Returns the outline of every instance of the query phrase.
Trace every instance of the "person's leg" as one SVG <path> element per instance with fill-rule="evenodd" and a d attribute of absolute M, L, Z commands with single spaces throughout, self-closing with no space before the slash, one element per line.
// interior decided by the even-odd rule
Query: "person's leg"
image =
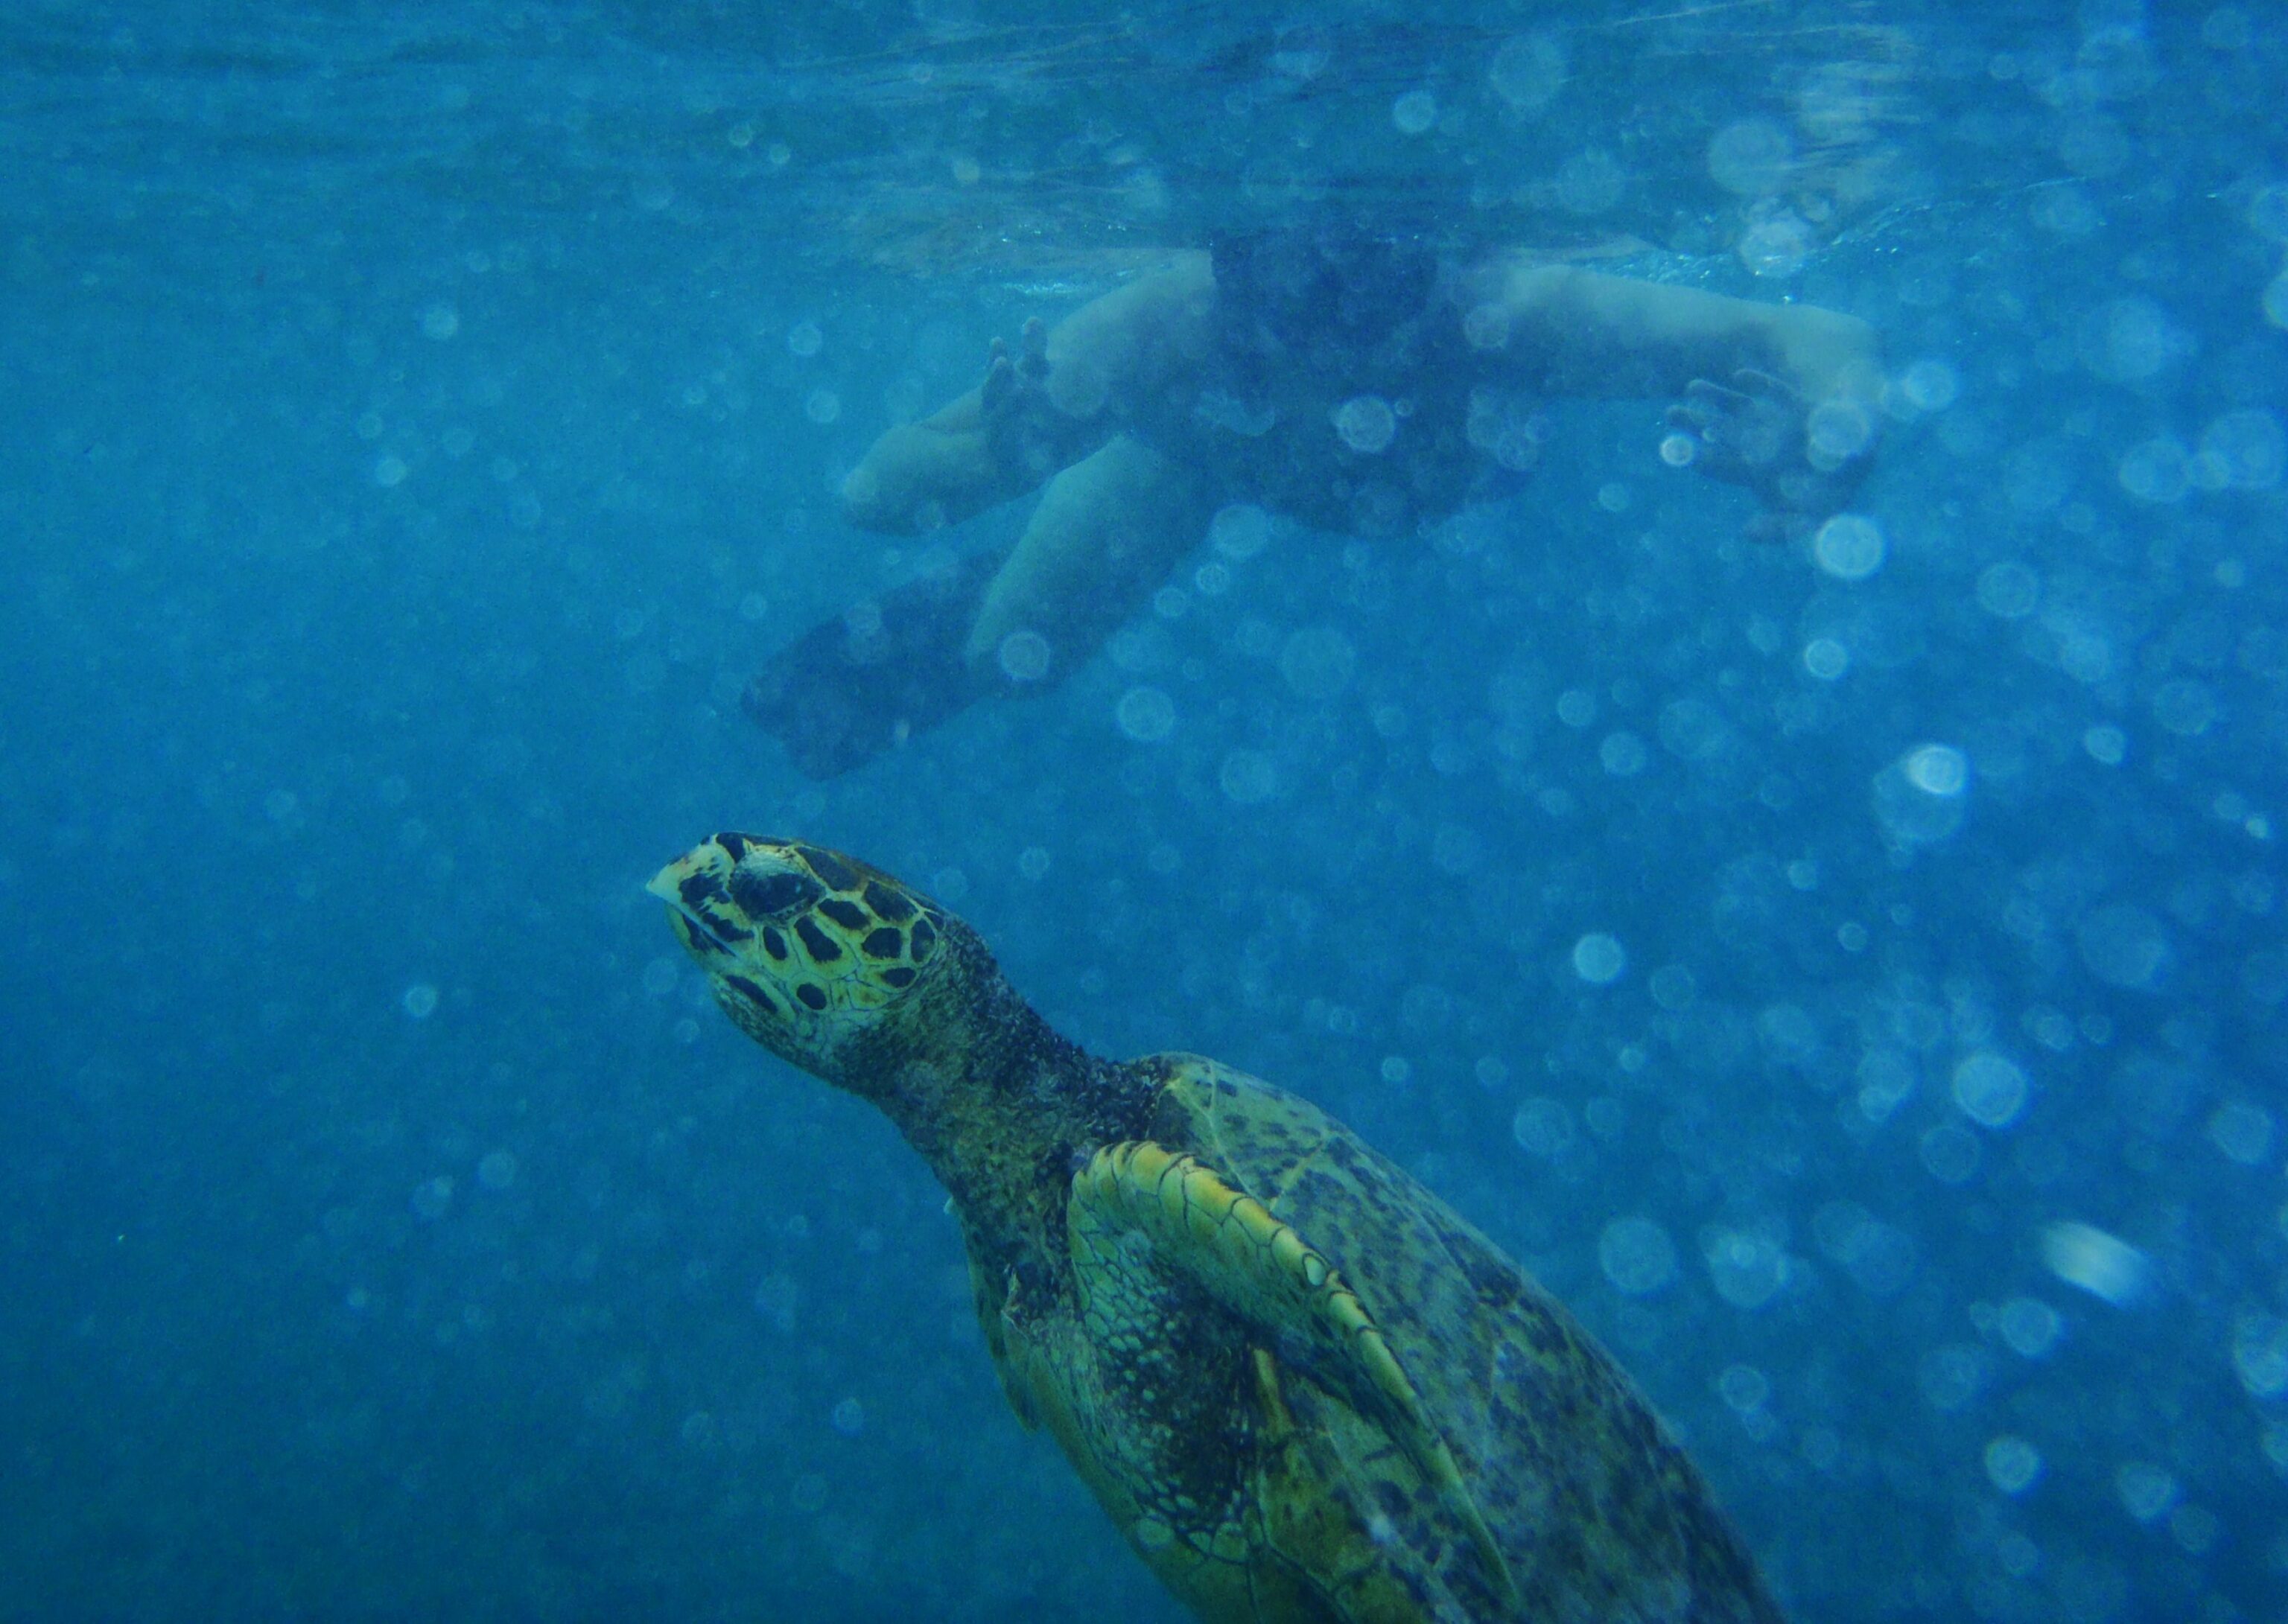
<path fill-rule="evenodd" d="M 1213 505 L 1206 478 L 1137 440 L 1123 435 L 1051 480 L 1015 549 L 988 586 L 964 650 L 972 665 L 989 671 L 1004 664 L 1029 671 L 1041 649 L 1011 642 L 1029 633 L 1045 642 L 1048 664 L 1040 680 L 1053 683 L 1078 667 L 1134 612 L 1204 535 Z"/>
<path fill-rule="evenodd" d="M 797 768 L 814 780 L 838 777 L 990 694 L 1044 692 L 1079 667 L 1205 532 L 1204 479 L 1124 436 L 1053 479 L 1014 549 L 965 557 L 817 626 L 770 660 L 747 687 L 742 707 L 761 728 L 781 740 Z"/>

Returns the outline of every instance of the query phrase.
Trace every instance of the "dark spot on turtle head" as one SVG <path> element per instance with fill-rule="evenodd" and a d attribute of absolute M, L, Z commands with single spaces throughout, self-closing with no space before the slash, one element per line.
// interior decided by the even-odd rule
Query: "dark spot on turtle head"
<path fill-rule="evenodd" d="M 713 836 L 714 843 L 722 848 L 735 864 L 743 857 L 750 843 L 745 836 L 735 832 L 721 832 Z"/>
<path fill-rule="evenodd" d="M 925 916 L 914 922 L 910 931 L 911 955 L 917 962 L 926 961 L 933 950 L 936 938 L 936 931 L 928 917 Z"/>
<path fill-rule="evenodd" d="M 733 899 L 752 916 L 762 917 L 782 915 L 791 908 L 807 904 L 821 894 L 816 883 L 797 873 L 786 870 L 759 875 L 743 867 L 734 870 L 728 884 Z"/>
<path fill-rule="evenodd" d="M 766 988 L 747 978 L 737 976 L 725 977 L 726 983 L 739 992 L 752 1002 L 774 1013 L 780 1013 L 783 1007 Z"/>
<path fill-rule="evenodd" d="M 860 944 L 866 956 L 877 959 L 896 959 L 902 955 L 903 941 L 901 932 L 894 927 L 883 926 L 870 932 Z"/>
<path fill-rule="evenodd" d="M 796 920 L 793 929 L 808 950 L 814 962 L 821 964 L 834 963 L 843 957 L 841 948 L 818 927 L 814 919 L 806 915 Z"/>
<path fill-rule="evenodd" d="M 911 901 L 897 888 L 877 882 L 868 882 L 863 893 L 865 901 L 880 918 L 891 923 L 902 923 L 913 915 L 916 910 Z"/>
<path fill-rule="evenodd" d="M 902 989 L 910 985 L 916 978 L 916 970 L 905 966 L 898 966 L 884 970 L 882 978 L 890 986 Z"/>
<path fill-rule="evenodd" d="M 813 872 L 831 890 L 846 891 L 856 890 L 860 883 L 858 875 L 830 852 L 814 847 L 804 845 L 794 848 Z"/>
<path fill-rule="evenodd" d="M 808 982 L 798 983 L 795 989 L 796 995 L 804 1005 L 814 1011 L 823 1011 L 827 1007 L 828 1000 L 823 989 L 815 984 Z"/>
<path fill-rule="evenodd" d="M 686 907 L 696 910 L 705 902 L 721 899 L 725 894 L 723 888 L 711 873 L 695 872 L 686 876 L 678 884 L 678 894 Z"/>
<path fill-rule="evenodd" d="M 817 906 L 817 912 L 834 921 L 846 930 L 856 931 L 863 929 L 870 923 L 870 915 L 856 904 L 838 897 L 824 899 Z"/>
<path fill-rule="evenodd" d="M 775 961 L 783 962 L 788 957 L 788 948 L 784 938 L 775 928 L 766 925 L 761 931 L 762 941 L 766 952 Z"/>

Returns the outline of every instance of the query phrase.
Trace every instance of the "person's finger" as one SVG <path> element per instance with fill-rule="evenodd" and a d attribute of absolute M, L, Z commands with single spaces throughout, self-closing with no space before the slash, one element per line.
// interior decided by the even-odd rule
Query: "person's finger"
<path fill-rule="evenodd" d="M 1751 368 L 1736 370 L 1733 376 L 1733 381 L 1744 394 L 1756 398 L 1793 400 L 1799 398 L 1794 389 L 1783 379 L 1760 369 Z"/>
<path fill-rule="evenodd" d="M 1025 321 L 1021 330 L 1021 345 L 1027 372 L 1036 374 L 1046 368 L 1046 340 L 1045 322 L 1036 315 Z"/>

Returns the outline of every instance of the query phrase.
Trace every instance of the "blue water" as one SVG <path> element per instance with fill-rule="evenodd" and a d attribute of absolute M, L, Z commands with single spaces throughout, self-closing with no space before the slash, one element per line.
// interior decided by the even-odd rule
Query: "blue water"
<path fill-rule="evenodd" d="M 1753 5 L 1576 12 L 1348 5 L 1283 36 L 1283 11 L 1158 6 L 1111 24 L 948 4 L 250 4 L 12 3 L 0 40 L 0 1617 L 10 1619 L 1174 1619 L 1050 1446 L 1005 1412 L 938 1192 L 883 1121 L 761 1055 L 710 1009 L 641 882 L 713 828 L 799 834 L 878 860 L 971 918 L 1052 1019 L 1100 1050 L 1202 1050 L 1313 1096 L 1424 1176 L 1577 1306 L 1674 1421 L 1802 1620 L 2288 1618 L 2288 1185 L 2282 1178 L 2287 708 L 2288 28 L 2272 7 Z M 1659 404 L 1559 405 L 1529 491 L 1402 544 L 1289 532 L 1245 558 L 1202 549 L 1110 652 L 1050 697 L 981 708 L 848 779 L 809 785 L 736 710 L 758 661 L 913 563 L 837 517 L 838 480 L 879 431 L 973 382 L 992 336 L 1074 307 L 1153 253 L 1320 192 L 1555 247 L 1623 238 L 1621 269 L 1855 311 L 1884 331 L 1895 387 L 1863 529 L 1773 548 L 1740 540 L 1748 499 L 1661 463 Z M 1172 732 L 1132 740 L 1115 717 L 1138 686 L 1168 697 Z"/>

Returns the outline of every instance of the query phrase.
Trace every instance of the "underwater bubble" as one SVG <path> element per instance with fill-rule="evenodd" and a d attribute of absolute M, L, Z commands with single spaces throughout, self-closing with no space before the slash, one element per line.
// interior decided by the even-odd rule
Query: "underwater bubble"
<path fill-rule="evenodd" d="M 997 651 L 997 661 L 1001 669 L 1013 682 L 1028 683 L 1038 681 L 1047 675 L 1052 661 L 1052 648 L 1045 638 L 1029 629 L 1009 633 L 1002 641 Z"/>
<path fill-rule="evenodd" d="M 443 1216 L 450 1208 L 455 1187 L 455 1181 L 448 1176 L 438 1176 L 424 1181 L 414 1188 L 410 1200 L 410 1207 L 416 1216 L 425 1221 L 434 1221 Z"/>
<path fill-rule="evenodd" d="M 1969 1055 L 1954 1068 L 1951 1090 L 1957 1105 L 1974 1121 L 1993 1130 L 2007 1127 L 2023 1110 L 2030 1089 L 2025 1073 L 2009 1059 L 1987 1050 Z"/>
<path fill-rule="evenodd" d="M 2021 619 L 2032 613 L 2039 603 L 2040 580 L 2028 566 L 2012 560 L 1990 565 L 1977 579 L 1977 598 L 1982 607 L 1997 617 L 2007 620 Z"/>
<path fill-rule="evenodd" d="M 812 423 L 823 426 L 833 423 L 840 416 L 841 402 L 838 394 L 831 390 L 822 388 L 814 391 L 806 398 L 804 408 L 806 415 Z"/>
<path fill-rule="evenodd" d="M 1580 978 L 1593 985 L 1601 986 L 1609 984 L 1623 973 L 1626 963 L 1625 949 L 1614 937 L 1601 931 L 1583 935 L 1574 946 L 1570 957 L 1574 970 Z"/>
<path fill-rule="evenodd" d="M 483 1156 L 478 1162 L 476 1171 L 478 1184 L 486 1190 L 497 1192 L 503 1191 L 513 1186 L 519 1171 L 519 1161 L 514 1154 L 505 1150 L 495 1150 Z"/>
<path fill-rule="evenodd" d="M 1350 449 L 1362 455 L 1377 455 L 1387 448 L 1395 435 L 1397 420 L 1389 402 L 1377 395 L 1359 395 L 1343 402 L 1334 413 L 1333 421 L 1340 438 Z"/>
<path fill-rule="evenodd" d="M 1698 443 L 1690 436 L 1681 432 L 1672 432 L 1664 436 L 1659 443 L 1658 453 L 1664 463 L 1673 468 L 1687 468 L 1697 459 Z"/>
<path fill-rule="evenodd" d="M 2004 1494 L 2014 1497 L 2023 1494 L 2036 1484 L 2044 1467 L 2040 1451 L 2028 1440 L 2011 1435 L 2003 1435 L 1991 1439 L 1984 1453 L 1984 1465 L 1990 1479 Z"/>
<path fill-rule="evenodd" d="M 1562 1103 L 1551 1097 L 1537 1096 L 1527 1098 L 1514 1112 L 1512 1125 L 1513 1140 L 1529 1154 L 1545 1161 L 1558 1161 L 1573 1148 L 1577 1136 L 1571 1113 Z"/>
<path fill-rule="evenodd" d="M 768 600 L 762 593 L 750 592 L 743 596 L 737 606 L 737 613 L 742 620 L 751 623 L 759 622 L 767 616 L 768 610 Z"/>
<path fill-rule="evenodd" d="M 2260 235 L 2276 244 L 2288 244 L 2288 185 L 2275 183 L 2258 189 L 2250 199 L 2244 216 L 2248 225 Z"/>
<path fill-rule="evenodd" d="M 1435 97 L 1427 91 L 1416 90 L 1403 93 L 1396 99 L 1392 107 L 1392 123 L 1402 133 L 1410 136 L 1424 134 L 1435 125 L 1438 115 Z"/>
<path fill-rule="evenodd" d="M 1643 772 L 1650 758 L 1645 742 L 1636 734 L 1624 731 L 1608 735 L 1600 746 L 1600 760 L 1607 772 L 1617 777 L 1634 776 Z"/>
<path fill-rule="evenodd" d="M 1733 122 L 1717 131 L 1710 142 L 1707 155 L 1708 172 L 1720 186 L 1737 195 L 1752 198 L 1773 195 L 1786 188 L 1794 170 L 1796 153 L 1791 135 L 1784 126 L 1769 118 L 1753 117 Z"/>
<path fill-rule="evenodd" d="M 1219 510 L 1210 522 L 1209 537 L 1213 548 L 1229 558 L 1243 559 L 1262 551 L 1271 538 L 1270 515 L 1261 507 L 1250 503 L 1232 503 Z"/>
<path fill-rule="evenodd" d="M 1810 227 L 1791 210 L 1782 210 L 1752 225 L 1741 237 L 1735 250 L 1751 273 L 1763 278 L 1783 278 L 1795 276 L 1807 263 L 1815 243 Z"/>
<path fill-rule="evenodd" d="M 2173 956 L 2167 935 L 2160 921 L 2149 911 L 2130 903 L 2110 903 L 2093 909 L 2079 924 L 2076 938 L 2084 963 L 2101 982 L 2125 990 L 2152 990 L 2171 965 Z"/>
<path fill-rule="evenodd" d="M 1046 848 L 1036 845 L 1027 847 L 1021 852 L 1017 866 L 1021 875 L 1029 881 L 1037 881 L 1045 875 L 1052 865 L 1052 855 Z"/>
<path fill-rule="evenodd" d="M 1704 1242 L 1704 1257 L 1715 1291 L 1730 1305 L 1746 1311 L 1760 1309 L 1780 1292 L 1788 1279 L 1787 1260 L 1776 1244 L 1753 1232 L 1720 1228 L 1709 1232 Z"/>
<path fill-rule="evenodd" d="M 1598 1253 L 1601 1269 L 1613 1287 L 1627 1295 L 1641 1296 L 1658 1293 L 1673 1282 L 1677 1273 L 1675 1248 L 1665 1230 L 1657 1223 L 1644 1216 L 1625 1216 L 1607 1224 L 1600 1237 Z"/>
<path fill-rule="evenodd" d="M 1903 760 L 1904 775 L 1918 789 L 1935 796 L 1958 796 L 1967 786 L 1968 761 L 1962 752 L 1949 746 L 1926 745 L 1911 751 Z"/>
<path fill-rule="evenodd" d="M 1993 1359 L 1983 1347 L 1969 1343 L 1944 1344 L 1927 1352 L 1918 1365 L 1918 1384 L 1927 1403 L 1942 1413 L 1956 1413 L 1967 1407 L 1987 1389 L 1993 1374 Z"/>
<path fill-rule="evenodd" d="M 2062 1333 L 2062 1319 L 2057 1311 L 2041 1300 L 2022 1296 L 2012 1298 L 2001 1305 L 1997 1316 L 1997 1327 L 2006 1344 L 2020 1357 L 2030 1359 L 2044 1359 L 2052 1351 Z"/>
<path fill-rule="evenodd" d="M 1254 749 L 1234 749 L 1226 756 L 1219 773 L 1219 785 L 1226 797 L 1241 805 L 1258 804 L 1275 795 L 1279 784 L 1275 764 L 1266 755 Z"/>
<path fill-rule="evenodd" d="M 435 986 L 426 983 L 417 983 L 409 986 L 402 994 L 401 1002 L 405 1013 L 414 1020 L 425 1020 L 433 1013 L 439 1004 L 439 990 Z"/>
<path fill-rule="evenodd" d="M 1355 650 L 1350 641 L 1336 629 L 1323 626 L 1304 629 L 1291 635 L 1283 646 L 1277 664 L 1286 685 L 1300 698 L 1323 701 L 1340 694 L 1352 682 L 1356 662 Z"/>
<path fill-rule="evenodd" d="M 2215 460 L 2228 485 L 2237 489 L 2271 489 L 2278 486 L 2288 471 L 2288 432 L 2274 412 L 2260 408 L 2249 408 L 2226 413 L 2209 424 L 2201 436 L 2199 448 L 2203 457 Z"/>
<path fill-rule="evenodd" d="M 1171 736 L 1176 723 L 1176 711 L 1170 696 L 1161 690 L 1146 685 L 1129 688 L 1116 706 L 1116 721 L 1124 735 L 1140 742 L 1158 742 Z"/>
<path fill-rule="evenodd" d="M 1735 1364 L 1726 1367 L 1717 1379 L 1717 1390 L 1723 1402 L 1736 1414 L 1744 1414 L 1761 1409 L 1769 1398 L 1772 1386 L 1768 1376 L 1757 1367 L 1744 1364 Z"/>
<path fill-rule="evenodd" d="M 2261 307 L 2268 322 L 2277 328 L 2288 329 L 2288 270 L 2284 270 L 2267 285 L 2262 297 Z"/>
<path fill-rule="evenodd" d="M 1521 112 L 1537 112 L 1546 107 L 1563 86 L 1569 69 L 1568 53 L 1561 39 L 1548 33 L 1517 36 L 1505 41 L 1495 54 L 1488 75 L 1494 90 L 1511 107 Z"/>
<path fill-rule="evenodd" d="M 2172 503 L 2183 499 L 2190 486 L 2187 449 L 2173 438 L 2164 436 L 2143 440 L 2124 455 L 2117 467 L 2117 479 L 2124 489 L 2140 500 L 2158 503 Z"/>
<path fill-rule="evenodd" d="M 1927 1173 L 1942 1184 L 1956 1185 L 1964 1184 L 1975 1175 L 1983 1154 L 1977 1137 L 1965 1128 L 1947 1122 L 1927 1131 L 1919 1141 L 1918 1154 Z"/>
<path fill-rule="evenodd" d="M 2206 1128 L 2210 1141 L 2229 1160 L 2244 1166 L 2260 1166 L 2268 1158 L 2276 1129 L 2271 1114 L 2259 1106 L 2242 1102 L 2228 1102 L 2216 1109 Z"/>
<path fill-rule="evenodd" d="M 2061 1221 L 2046 1226 L 2038 1236 L 2038 1250 L 2046 1265 L 2060 1279 L 2117 1307 L 2130 1307 L 2144 1299 L 2151 1286 L 2152 1268 L 2144 1253 L 2105 1232 L 2078 1221 Z"/>
<path fill-rule="evenodd" d="M 1900 376 L 1900 391 L 1904 399 L 1919 412 L 1934 413 L 1947 408 L 1958 397 L 1959 377 L 1953 367 L 1942 360 L 1926 359 L 1912 362 Z"/>
<path fill-rule="evenodd" d="M 2256 1310 L 2244 1312 L 2236 1324 L 2233 1349 L 2234 1367 L 2247 1392 L 2260 1399 L 2272 1399 L 2288 1391 L 2288 1320 Z"/>
<path fill-rule="evenodd" d="M 2081 359 L 2092 372 L 2115 384 L 2147 381 L 2191 353 L 2192 340 L 2157 303 L 2140 295 L 2112 300 L 2090 317 L 2080 336 Z"/>
<path fill-rule="evenodd" d="M 1808 414 L 1806 427 L 1806 456 L 1815 469 L 1831 472 L 1844 466 L 1868 451 L 1876 432 L 1873 417 L 1863 404 L 1847 398 L 1834 398 L 1820 401 Z"/>
<path fill-rule="evenodd" d="M 2117 766 L 2125 759 L 2126 738 L 2121 728 L 2100 724 L 2085 730 L 2082 741 L 2085 750 L 2094 760 L 2107 766 Z"/>
<path fill-rule="evenodd" d="M 822 347 L 822 333 L 815 323 L 806 321 L 798 323 L 789 330 L 786 340 L 789 350 L 796 356 L 807 358 L 818 354 Z"/>
<path fill-rule="evenodd" d="M 1689 970 L 1681 964 L 1668 964 L 1654 971 L 1648 981 L 1648 988 L 1656 1003 L 1662 1008 L 1672 1012 L 1681 1010 L 1691 1003 L 1696 990 L 1696 980 Z"/>
<path fill-rule="evenodd" d="M 383 455 L 374 464 L 373 478 L 376 484 L 385 488 L 391 488 L 401 485 L 409 477 L 409 468 L 404 460 L 393 455 Z"/>
<path fill-rule="evenodd" d="M 2125 1510 L 2140 1524 L 2150 1524 L 2164 1516 L 2176 1502 L 2180 1494 L 2179 1482 L 2168 1470 L 2151 1463 L 2132 1462 L 2124 1464 L 2115 1472 L 2115 1489 Z"/>
<path fill-rule="evenodd" d="M 1823 571 L 1841 580 L 1855 581 L 1866 578 L 1879 569 L 1886 554 L 1883 533 L 1872 520 L 1860 515 L 1841 512 L 1824 521 L 1814 539 L 1815 558 Z"/>
<path fill-rule="evenodd" d="M 655 999 L 673 991 L 679 978 L 679 968 L 674 958 L 663 955 L 654 958 L 647 963 L 641 979 L 644 991 Z"/>
<path fill-rule="evenodd" d="M 1875 777 L 1872 788 L 1877 816 L 1889 837 L 1903 845 L 1931 844 L 1946 839 L 1959 828 L 1966 816 L 1968 764 L 1962 752 L 1949 746 L 1928 744 L 1911 749 Z"/>
<path fill-rule="evenodd" d="M 437 303 L 426 307 L 421 318 L 421 329 L 425 337 L 437 341 L 449 340 L 460 330 L 461 321 L 457 311 L 449 303 Z"/>
<path fill-rule="evenodd" d="M 1802 651 L 1801 661 L 1807 673 L 1823 681 L 1837 681 L 1847 672 L 1850 661 L 1848 653 L 1844 645 L 1831 638 L 1818 638 L 1807 643 Z"/>
<path fill-rule="evenodd" d="M 2193 737 L 2205 732 L 2215 720 L 2218 708 L 2214 694 L 2205 684 L 2188 678 L 2176 678 L 2163 684 L 2153 695 L 2152 709 L 2157 718 L 2168 732 L 2181 737 Z"/>
<path fill-rule="evenodd" d="M 863 1432 L 866 1423 L 865 1409 L 857 1398 L 850 1397 L 842 1399 L 834 1406 L 830 1414 L 830 1422 L 835 1430 L 845 1437 L 856 1437 Z"/>

